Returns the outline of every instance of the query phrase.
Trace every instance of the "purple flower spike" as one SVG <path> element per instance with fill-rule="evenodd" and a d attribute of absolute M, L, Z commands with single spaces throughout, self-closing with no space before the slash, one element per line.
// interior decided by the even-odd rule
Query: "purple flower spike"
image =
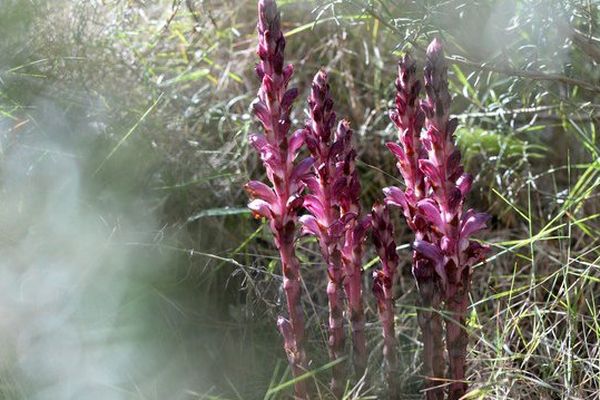
<path fill-rule="evenodd" d="M 464 382 L 464 367 L 468 338 L 464 326 L 468 301 L 471 267 L 484 258 L 489 249 L 471 239 L 472 235 L 486 226 L 488 215 L 470 210 L 463 213 L 465 199 L 471 188 L 473 177 L 463 172 L 460 151 L 454 146 L 454 133 L 458 124 L 456 119 L 450 119 L 451 96 L 448 89 L 447 70 L 441 42 L 436 38 L 427 49 L 424 75 L 426 99 L 417 104 L 420 86 L 415 75 L 415 64 L 407 54 L 399 64 L 399 76 L 396 82 L 396 101 L 390 117 L 398 130 L 398 142 L 386 144 L 397 160 L 397 165 L 406 185 L 405 190 L 395 187 L 384 188 L 386 204 L 400 207 L 414 235 L 412 272 L 416 280 L 420 296 L 418 319 L 422 331 L 424 376 L 430 377 L 426 394 L 427 400 L 442 400 L 445 394 L 437 382 L 444 376 L 443 328 L 440 313 L 443 302 L 451 317 L 447 319 L 446 339 L 450 369 L 449 400 L 456 400 L 465 394 L 467 386 Z"/>
<path fill-rule="evenodd" d="M 295 163 L 297 155 L 304 142 L 304 132 L 298 132 L 290 136 L 290 114 L 293 103 L 298 94 L 295 88 L 288 89 L 288 84 L 293 74 L 293 66 L 284 64 L 285 39 L 280 27 L 280 19 L 275 0 L 259 0 L 258 5 L 258 44 L 257 53 L 260 60 L 255 70 L 261 83 L 257 98 L 253 105 L 254 114 L 263 127 L 263 134 L 252 134 L 249 138 L 250 143 L 258 152 L 266 170 L 271 186 L 253 180 L 244 186 L 252 200 L 249 206 L 256 216 L 267 218 L 281 257 L 284 290 L 286 295 L 289 318 L 279 317 L 278 326 L 284 340 L 284 347 L 295 378 L 306 372 L 307 362 L 304 347 L 304 330 L 303 311 L 301 306 L 300 265 L 295 253 L 294 246 L 297 222 L 297 214 L 303 203 L 302 192 L 305 186 L 304 182 L 310 171 L 313 160 L 309 158 Z M 301 380 L 295 382 L 295 394 L 297 399 L 308 399 L 308 394 L 305 382 Z"/>
<path fill-rule="evenodd" d="M 425 195 L 425 189 L 423 175 L 419 169 L 418 160 L 423 157 L 423 150 L 419 138 L 424 121 L 424 115 L 419 107 L 418 98 L 421 89 L 421 85 L 416 76 L 416 63 L 407 53 L 399 63 L 398 70 L 398 77 L 395 83 L 396 89 L 395 107 L 390 113 L 390 118 L 398 130 L 399 143 L 388 143 L 389 148 L 398 160 L 398 168 L 404 179 L 409 197 L 413 197 L 418 200 Z"/>
<path fill-rule="evenodd" d="M 393 291 L 394 281 L 399 259 L 394 238 L 394 231 L 387 207 L 381 204 L 374 204 L 372 211 L 372 233 L 373 241 L 380 259 L 382 268 L 373 273 L 373 292 L 377 301 L 379 317 L 383 328 L 383 354 L 386 365 L 385 372 L 387 387 L 387 398 L 397 398 L 396 388 L 397 348 L 394 323 L 394 300 Z"/>
<path fill-rule="evenodd" d="M 424 78 L 427 97 L 420 105 L 426 116 L 426 128 L 421 137 L 427 152 L 427 159 L 418 161 L 426 177 L 426 184 L 431 188 L 430 203 L 420 203 L 421 209 L 427 217 L 432 233 L 428 239 L 430 246 L 437 246 L 437 251 L 443 255 L 443 268 L 437 268 L 436 272 L 443 282 L 444 298 L 450 316 L 447 320 L 446 339 L 449 361 L 449 376 L 452 381 L 449 387 L 448 400 L 456 400 L 465 395 L 467 388 L 465 381 L 465 366 L 468 337 L 465 326 L 472 266 L 485 258 L 489 248 L 471 240 L 471 235 L 484 228 L 489 218 L 485 213 L 477 213 L 472 210 L 464 212 L 464 202 L 472 183 L 472 177 L 463 170 L 460 153 L 454 144 L 454 133 L 457 127 L 457 120 L 449 118 L 451 98 L 448 88 L 447 71 L 442 45 L 439 39 L 434 39 L 427 50 Z M 430 259 L 431 249 L 422 247 L 416 249 L 424 256 Z"/>
<path fill-rule="evenodd" d="M 362 330 L 356 328 L 357 313 L 363 314 L 360 281 L 358 290 L 348 283 L 355 278 L 348 271 L 347 264 L 360 257 L 364 232 L 363 223 L 357 222 L 359 210 L 357 205 L 360 192 L 358 177 L 353 165 L 355 154 L 351 140 L 352 132 L 347 121 L 341 121 L 335 131 L 336 117 L 333 107 L 327 73 L 322 69 L 314 77 L 308 102 L 310 119 L 307 121 L 304 135 L 307 146 L 314 160 L 313 173 L 304 180 L 310 194 L 305 196 L 304 206 L 310 214 L 301 218 L 304 227 L 303 231 L 317 237 L 322 255 L 327 265 L 328 279 L 327 293 L 329 302 L 329 351 L 331 359 L 336 360 L 344 355 L 343 297 L 344 285 L 348 294 L 353 326 L 353 340 L 355 352 L 354 361 L 358 371 L 362 359 L 366 360 L 366 346 Z M 345 373 L 345 366 L 339 362 L 332 369 L 331 390 L 337 398 L 342 395 Z"/>
<path fill-rule="evenodd" d="M 418 243 L 428 241 L 432 233 L 429 228 L 428 220 L 435 217 L 436 206 L 425 203 L 429 190 L 422 165 L 427 155 L 425 146 L 420 137 L 426 115 L 419 106 L 419 97 L 421 84 L 416 75 L 416 63 L 407 53 L 398 64 L 398 77 L 395 83 L 396 89 L 395 106 L 390 113 L 390 118 L 396 127 L 398 134 L 398 142 L 391 142 L 386 144 L 397 160 L 397 167 L 404 180 L 406 188 L 390 187 L 384 189 L 386 204 L 400 207 L 408 225 L 414 233 Z M 423 375 L 430 377 L 426 394 L 427 400 L 438 400 L 443 398 L 443 390 L 436 387 L 438 383 L 435 378 L 443 377 L 443 345 L 442 340 L 443 330 L 441 318 L 438 311 L 441 306 L 441 294 L 436 288 L 439 284 L 439 279 L 436 274 L 444 264 L 437 264 L 421 253 L 413 251 L 412 271 L 417 283 L 420 296 L 420 306 L 418 310 L 418 320 L 422 332 L 423 350 Z"/>
<path fill-rule="evenodd" d="M 336 132 L 334 148 L 339 149 L 336 165 L 338 171 L 333 189 L 336 194 L 342 217 L 355 216 L 349 220 L 342 251 L 345 275 L 345 289 L 348 300 L 353 339 L 353 357 L 355 373 L 360 376 L 364 373 L 366 367 L 368 355 L 366 346 L 365 327 L 365 317 L 363 301 L 362 278 L 362 261 L 366 236 L 371 227 L 371 216 L 367 214 L 361 216 L 360 196 L 361 190 L 360 181 L 356 167 L 356 151 L 352 143 L 352 132 L 347 121 L 341 121 Z"/>
<path fill-rule="evenodd" d="M 305 139 L 308 148 L 315 161 L 312 174 L 305 179 L 310 193 L 305 199 L 304 206 L 311 215 L 302 217 L 305 232 L 311 233 L 317 237 L 322 255 L 327 265 L 328 284 L 327 293 L 329 304 L 329 354 L 332 361 L 343 357 L 344 345 L 343 304 L 342 296 L 343 286 L 343 269 L 341 255 L 342 240 L 347 221 L 342 220 L 333 187 L 334 182 L 338 174 L 336 167 L 336 155 L 333 140 L 333 130 L 336 120 L 326 72 L 322 69 L 314 77 L 308 103 L 310 119 L 306 122 Z M 337 398 L 342 394 L 345 368 L 341 362 L 332 367 L 331 390 Z"/>

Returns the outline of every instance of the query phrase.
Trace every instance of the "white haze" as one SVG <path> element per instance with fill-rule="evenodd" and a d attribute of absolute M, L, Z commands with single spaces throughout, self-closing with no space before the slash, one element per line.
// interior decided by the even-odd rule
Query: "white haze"
<path fill-rule="evenodd" d="M 116 209 L 107 211 L 99 209 L 94 198 L 86 191 L 85 178 L 80 169 L 83 159 L 64 146 L 65 132 L 34 128 L 21 131 L 13 129 L 14 121 L 6 120 L 0 126 L 2 149 L 0 168 L 0 370 L 1 395 L 14 399 L 53 400 L 84 399 L 162 399 L 168 392 L 169 398 L 190 398 L 184 395 L 186 384 L 192 384 L 189 372 L 185 371 L 177 355 L 158 357 L 152 345 L 147 345 L 144 316 L 148 314 L 148 304 L 144 304 L 144 313 L 137 313 L 135 307 L 141 301 L 130 288 L 144 285 L 144 280 L 158 269 L 169 267 L 166 259 L 158 259 L 156 265 L 146 265 L 136 259 L 143 250 L 125 244 L 151 241 L 155 223 L 140 206 L 140 215 L 123 213 L 115 199 Z M 177 379 L 163 378 L 175 387 L 160 387 L 161 375 L 166 371 Z M 63 118 L 51 112 L 37 120 L 44 122 Z M 66 120 L 51 125 L 70 129 Z M 101 194 L 109 199 L 116 195 L 109 190 Z M 36 108 L 52 108 L 45 105 Z"/>

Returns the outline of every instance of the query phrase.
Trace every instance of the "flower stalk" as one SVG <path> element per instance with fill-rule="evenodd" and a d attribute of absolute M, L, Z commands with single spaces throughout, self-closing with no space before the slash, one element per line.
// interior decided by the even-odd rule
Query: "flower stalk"
<path fill-rule="evenodd" d="M 468 335 L 465 325 L 472 266 L 485 258 L 489 248 L 471 239 L 472 235 L 486 226 L 488 215 L 470 209 L 464 212 L 464 202 L 471 188 L 472 176 L 465 173 L 461 163 L 461 154 L 454 144 L 457 120 L 450 118 L 451 95 L 448 89 L 447 68 L 441 42 L 435 38 L 427 49 L 424 76 L 426 98 L 417 104 L 420 85 L 415 76 L 415 64 L 407 54 L 400 63 L 395 108 L 390 115 L 399 132 L 399 143 L 388 143 L 388 147 L 398 160 L 397 166 L 404 179 L 406 189 L 391 187 L 384 189 L 387 204 L 401 207 L 408 224 L 415 234 L 412 271 L 418 286 L 421 302 L 418 316 L 424 343 L 424 370 L 429 379 L 426 397 L 431 400 L 443 399 L 445 393 L 435 384 L 444 374 L 443 331 L 440 310 L 445 304 L 446 316 L 446 346 L 448 357 L 450 383 L 448 393 L 448 400 L 457 400 L 466 394 L 465 367 Z"/>
<path fill-rule="evenodd" d="M 422 86 L 416 75 L 416 63 L 407 53 L 398 64 L 398 77 L 395 83 L 396 89 L 395 106 L 390 113 L 390 118 L 398 130 L 398 142 L 387 142 L 387 146 L 397 159 L 397 167 L 403 178 L 405 185 L 405 190 L 395 187 L 388 187 L 384 189 L 386 204 L 400 207 L 409 226 L 418 241 L 429 240 L 430 234 L 425 217 L 419 212 L 418 203 L 428 195 L 428 186 L 424 175 L 419 166 L 419 160 L 427 156 L 420 140 L 420 134 L 426 117 L 419 106 L 418 98 Z M 438 281 L 432 261 L 413 250 L 412 271 L 419 293 L 419 307 L 417 311 L 418 322 L 422 333 L 423 351 L 423 375 L 427 377 L 426 399 L 431 400 L 443 399 L 443 389 L 438 387 L 440 378 L 444 376 L 443 343 L 443 327 L 440 313 L 441 301 L 441 293 L 438 287 Z"/>
<path fill-rule="evenodd" d="M 340 196 L 343 196 L 346 178 L 342 166 L 338 161 L 343 154 L 344 144 L 335 138 L 333 132 L 336 121 L 327 73 L 321 69 L 314 77 L 308 102 L 310 118 L 307 122 L 305 130 L 305 141 L 314 161 L 313 168 L 314 174 L 306 179 L 309 194 L 304 196 L 304 206 L 309 213 L 300 218 L 304 232 L 315 236 L 318 240 L 321 253 L 326 264 L 328 277 L 327 294 L 329 306 L 328 328 L 329 332 L 328 346 L 331 360 L 335 361 L 344 356 L 344 342 L 343 293 L 344 273 L 342 259 L 342 246 L 348 223 L 356 218 L 356 214 L 348 213 L 341 215 L 340 210 Z M 337 363 L 332 368 L 331 391 L 337 399 L 342 395 L 345 379 L 345 367 L 343 363 Z M 346 120 L 339 123 L 338 131 L 349 130 Z"/>
<path fill-rule="evenodd" d="M 381 264 L 382 268 L 373 273 L 373 293 L 376 298 L 379 317 L 382 325 L 383 341 L 383 353 L 385 365 L 384 374 L 387 390 L 387 398 L 392 399 L 397 398 L 396 392 L 397 388 L 396 380 L 397 368 L 397 344 L 395 336 L 394 315 L 394 298 L 393 293 L 394 281 L 399 259 L 397 254 L 393 228 L 387 207 L 381 204 L 374 204 L 372 211 L 372 236 Z"/>
<path fill-rule="evenodd" d="M 252 200 L 248 205 L 255 216 L 266 218 L 273 234 L 275 244 L 280 254 L 284 288 L 289 318 L 279 317 L 277 324 L 284 340 L 284 346 L 294 377 L 297 378 L 307 371 L 307 361 L 304 346 L 304 319 L 301 301 L 301 287 L 300 264 L 295 254 L 295 242 L 298 214 L 303 202 L 301 195 L 305 185 L 303 182 L 310 172 L 313 161 L 310 157 L 296 163 L 297 154 L 304 143 L 304 131 L 300 130 L 289 136 L 291 107 L 299 92 L 294 88 L 288 89 L 288 85 L 293 73 L 293 66 L 284 64 L 285 39 L 280 27 L 280 17 L 274 0 L 259 0 L 258 5 L 258 44 L 257 53 L 260 59 L 256 67 L 256 72 L 261 83 L 257 98 L 253 105 L 253 110 L 263 129 L 263 134 L 251 134 L 249 138 L 250 143 L 258 152 L 266 171 L 270 186 L 258 181 L 251 181 L 246 184 L 245 188 Z M 294 383 L 296 399 L 308 399 L 308 394 L 305 381 L 299 380 Z"/>
<path fill-rule="evenodd" d="M 485 228 L 489 218 L 488 214 L 476 212 L 472 209 L 464 211 L 464 202 L 472 184 L 472 176 L 464 172 L 461 162 L 461 154 L 454 144 L 454 133 L 458 124 L 457 119 L 449 117 L 451 98 L 448 88 L 447 67 L 441 42 L 437 38 L 432 41 L 427 50 L 424 75 L 426 99 L 420 103 L 426 118 L 426 129 L 422 135 L 422 141 L 428 157 L 419 161 L 419 165 L 431 189 L 431 198 L 421 200 L 418 205 L 420 211 L 426 217 L 432 233 L 429 239 L 421 241 L 417 240 L 414 245 L 417 251 L 434 263 L 443 291 L 447 311 L 446 326 L 446 343 L 448 355 L 450 385 L 448 393 L 448 400 L 456 400 L 464 396 L 467 390 L 467 383 L 465 379 L 465 369 L 468 335 L 465 325 L 472 266 L 485 258 L 490 248 L 470 239 L 473 234 Z"/>
<path fill-rule="evenodd" d="M 305 180 L 309 191 L 304 200 L 304 206 L 309 213 L 300 218 L 303 225 L 303 232 L 317 237 L 322 255 L 327 265 L 328 279 L 327 291 L 329 306 L 329 351 L 332 361 L 343 357 L 344 345 L 343 314 L 343 292 L 347 296 L 351 322 L 355 372 L 361 376 L 366 366 L 367 351 L 364 330 L 365 323 L 361 285 L 363 242 L 370 225 L 370 216 L 359 217 L 360 211 L 360 182 L 355 166 L 356 152 L 352 143 L 352 133 L 348 121 L 342 120 L 335 129 L 336 119 L 326 71 L 321 70 L 314 77 L 308 102 L 310 118 L 305 129 L 305 141 L 315 163 L 313 165 L 313 174 Z M 341 397 L 345 375 L 345 370 L 343 364 L 337 364 L 332 367 L 332 376 L 331 388 L 334 395 Z"/>
<path fill-rule="evenodd" d="M 371 227 L 371 217 L 369 213 L 361 215 L 360 197 L 361 189 L 356 163 L 356 151 L 352 143 L 352 132 L 347 123 L 341 123 L 336 132 L 336 140 L 341 149 L 337 164 L 337 168 L 342 172 L 334 189 L 338 194 L 340 212 L 343 219 L 350 215 L 355 217 L 349 219 L 345 235 L 344 244 L 342 250 L 342 258 L 345 274 L 344 287 L 347 298 L 352 332 L 354 373 L 358 376 L 364 375 L 368 357 L 365 332 L 365 315 L 363 301 L 362 278 L 362 261 L 366 236 Z"/>

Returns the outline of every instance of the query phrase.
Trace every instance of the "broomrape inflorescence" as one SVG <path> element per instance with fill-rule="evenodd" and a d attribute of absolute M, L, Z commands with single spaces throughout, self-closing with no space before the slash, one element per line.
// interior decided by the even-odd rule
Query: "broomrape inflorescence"
<path fill-rule="evenodd" d="M 257 100 L 253 104 L 254 113 L 262 125 L 264 134 L 251 134 L 249 140 L 253 147 L 258 151 L 272 186 L 256 181 L 249 181 L 245 187 L 252 200 L 248 207 L 257 215 L 267 219 L 274 236 L 274 242 L 280 253 L 284 287 L 288 311 L 288 318 L 278 317 L 278 326 L 284 339 L 284 346 L 295 377 L 298 377 L 307 370 L 307 362 L 304 346 L 304 319 L 301 301 L 300 264 L 295 254 L 294 244 L 299 210 L 303 202 L 301 194 L 304 188 L 303 180 L 309 174 L 313 159 L 309 157 L 296 163 L 295 159 L 304 143 L 304 130 L 299 130 L 289 137 L 290 125 L 290 113 L 293 102 L 299 94 L 295 88 L 288 89 L 288 84 L 293 74 L 293 65 L 284 65 L 285 39 L 281 31 L 278 10 L 274 0 L 261 0 L 258 4 L 258 26 L 259 42 L 257 51 L 260 61 L 256 68 L 256 72 L 261 82 Z M 300 380 L 295 383 L 296 397 L 307 398 L 307 391 L 304 381 Z"/>
<path fill-rule="evenodd" d="M 327 73 L 323 70 L 318 72 L 313 80 L 311 94 L 308 100 L 310 118 L 305 128 L 305 142 L 315 161 L 313 165 L 314 174 L 306 179 L 309 194 L 304 196 L 304 206 L 310 213 L 300 218 L 304 231 L 317 237 L 322 255 L 327 267 L 328 284 L 327 291 L 329 306 L 329 338 L 328 342 L 330 358 L 334 361 L 344 356 L 343 297 L 342 299 L 343 283 L 342 245 L 348 223 L 357 216 L 352 213 L 340 214 L 339 204 L 345 184 L 342 163 L 337 160 L 343 156 L 343 142 L 334 141 L 333 132 L 336 121 L 336 116 L 333 110 L 333 101 L 330 96 Z M 339 363 L 332 367 L 331 389 L 335 396 L 340 396 L 343 388 L 344 374 L 344 365 Z M 347 121 L 341 121 L 338 130 L 348 130 Z"/>
<path fill-rule="evenodd" d="M 471 209 L 463 211 L 465 199 L 471 188 L 472 176 L 465 173 L 460 163 L 461 159 L 460 151 L 454 147 L 454 133 L 457 127 L 457 120 L 448 118 L 451 98 L 448 88 L 447 69 L 441 43 L 438 39 L 434 39 L 427 49 L 424 77 L 427 98 L 419 104 L 425 117 L 425 131 L 421 132 L 422 118 L 417 110 L 418 83 L 414 83 L 414 64 L 407 55 L 400 64 L 397 88 L 396 109 L 390 116 L 400 131 L 400 144 L 387 144 L 398 160 L 398 167 L 408 188 L 404 191 L 395 187 L 385 189 L 387 203 L 400 206 L 409 225 L 415 234 L 413 264 L 413 273 L 418 285 L 423 309 L 419 313 L 419 323 L 423 332 L 425 373 L 433 378 L 443 378 L 442 327 L 438 316 L 443 301 L 447 312 L 446 325 L 446 344 L 448 356 L 450 385 L 447 399 L 454 400 L 466 394 L 465 363 L 468 337 L 465 325 L 471 272 L 471 267 L 477 262 L 483 260 L 490 248 L 470 239 L 474 233 L 484 228 L 489 217 L 484 213 L 478 213 Z M 426 396 L 431 399 L 443 399 L 443 391 L 433 386 Z M 432 379 L 430 386 L 436 385 Z"/>
<path fill-rule="evenodd" d="M 458 399 L 466 393 L 467 385 L 465 381 L 465 362 L 468 337 L 465 325 L 472 266 L 485 258 L 490 248 L 470 239 L 473 234 L 485 228 L 490 215 L 483 213 L 479 213 L 471 209 L 464 211 L 464 202 L 471 189 L 473 179 L 471 175 L 466 173 L 460 163 L 461 159 L 460 151 L 454 146 L 454 135 L 458 122 L 456 118 L 450 119 L 449 112 L 451 97 L 448 89 L 447 68 L 441 42 L 435 38 L 427 50 L 424 76 L 427 99 L 420 104 L 426 116 L 426 128 L 421 139 L 428 158 L 419 161 L 419 166 L 425 175 L 431 189 L 431 197 L 419 202 L 419 208 L 429 223 L 431 233 L 430 240 L 415 241 L 415 250 L 433 262 L 440 281 L 441 288 L 449 316 L 446 320 L 446 343 L 448 355 L 450 383 L 448 400 Z"/>
<path fill-rule="evenodd" d="M 305 127 L 305 142 L 315 162 L 313 166 L 314 174 L 305 179 L 309 193 L 304 198 L 304 206 L 309 214 L 302 216 L 303 231 L 317 237 L 323 258 L 327 264 L 329 313 L 329 351 L 332 361 L 342 357 L 344 352 L 343 293 L 347 295 L 353 333 L 354 363 L 357 374 L 362 374 L 366 363 L 366 345 L 364 333 L 364 315 L 361 282 L 363 241 L 371 219 L 367 216 L 360 218 L 360 181 L 354 164 L 356 153 L 352 145 L 352 133 L 347 120 L 340 121 L 334 134 L 336 119 L 331 96 L 327 73 L 322 69 L 314 77 L 310 96 L 308 100 L 310 118 Z M 345 367 L 339 363 L 332 367 L 331 389 L 335 396 L 340 396 L 344 381 Z"/>
<path fill-rule="evenodd" d="M 387 204 L 401 207 L 408 226 L 414 232 L 416 241 L 429 240 L 431 234 L 426 220 L 420 211 L 418 205 L 428 195 L 428 186 L 418 161 L 426 157 L 425 150 L 420 140 L 420 136 L 425 120 L 425 115 L 418 104 L 421 84 L 416 75 L 416 63 L 409 55 L 405 55 L 398 65 L 398 77 L 395 84 L 396 88 L 395 108 L 390 112 L 390 118 L 398 130 L 398 142 L 388 142 L 387 146 L 397 159 L 397 166 L 405 183 L 405 190 L 395 187 L 384 188 Z M 419 325 L 422 333 L 423 351 L 423 374 L 432 379 L 428 381 L 429 390 L 425 393 L 428 399 L 443 399 L 443 391 L 437 388 L 438 383 L 435 379 L 443 376 L 443 327 L 439 310 L 441 302 L 441 294 L 437 287 L 437 278 L 433 263 L 421 254 L 413 250 L 412 273 L 416 280 L 420 298 L 420 303 L 417 312 Z"/>

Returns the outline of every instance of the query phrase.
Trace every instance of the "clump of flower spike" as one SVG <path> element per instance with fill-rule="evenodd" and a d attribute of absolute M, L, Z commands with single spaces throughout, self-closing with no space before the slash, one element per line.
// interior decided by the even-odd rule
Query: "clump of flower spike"
<path fill-rule="evenodd" d="M 303 345 L 304 339 L 304 325 L 301 301 L 300 266 L 294 247 L 298 212 L 303 202 L 301 194 L 304 188 L 303 181 L 309 173 L 313 161 L 310 157 L 295 163 L 298 153 L 304 142 L 304 131 L 300 130 L 290 136 L 290 114 L 293 102 L 299 94 L 295 88 L 288 89 L 288 84 L 293 74 L 293 66 L 284 64 L 285 39 L 280 27 L 280 17 L 274 0 L 259 0 L 258 5 L 258 36 L 259 40 L 257 52 L 260 60 L 256 68 L 256 72 L 261 82 L 257 100 L 253 103 L 254 114 L 261 123 L 265 134 L 251 134 L 249 138 L 251 144 L 258 151 L 272 186 L 256 181 L 251 181 L 246 184 L 245 188 L 253 200 L 248 205 L 255 215 L 268 219 L 281 259 L 284 289 L 288 311 L 288 318 L 278 317 L 278 327 L 284 339 L 284 345 L 294 376 L 298 377 L 306 371 L 307 361 Z M 295 383 L 296 398 L 304 399 L 308 397 L 304 381 L 300 380 Z"/>
<path fill-rule="evenodd" d="M 379 317 L 382 325 L 383 335 L 383 352 L 385 364 L 385 370 L 384 374 L 388 392 L 386 397 L 392 399 L 396 398 L 396 389 L 397 345 L 395 336 L 394 315 L 394 300 L 393 293 L 394 281 L 399 259 L 397 254 L 393 228 L 387 207 L 381 204 L 374 204 L 372 211 L 372 236 L 382 267 L 373 273 L 373 293 L 376 298 Z"/>
<path fill-rule="evenodd" d="M 449 118 L 451 98 L 448 88 L 447 69 L 441 42 L 435 38 L 427 50 L 424 77 L 427 97 L 420 105 L 426 117 L 426 128 L 421 139 L 428 157 L 419 161 L 419 167 L 423 172 L 431 191 L 428 197 L 418 203 L 419 212 L 427 219 L 431 236 L 414 242 L 415 249 L 434 264 L 443 292 L 448 316 L 446 326 L 446 342 L 448 354 L 450 386 L 449 387 L 448 400 L 457 400 L 466 394 L 465 370 L 466 350 L 468 342 L 468 337 L 465 325 L 472 266 L 483 259 L 490 249 L 470 239 L 473 234 L 485 228 L 489 218 L 487 214 L 475 212 L 471 209 L 464 211 L 464 201 L 471 188 L 472 176 L 465 173 L 460 163 L 461 159 L 460 152 L 454 145 L 454 135 L 458 120 Z"/>
<path fill-rule="evenodd" d="M 398 64 L 398 77 L 395 83 L 396 89 L 395 106 L 390 113 L 390 118 L 398 130 L 398 142 L 388 142 L 387 146 L 397 159 L 397 167 L 404 180 L 405 190 L 395 187 L 388 187 L 384 189 L 386 204 L 400 207 L 410 228 L 418 241 L 428 240 L 430 235 L 426 219 L 419 211 L 418 203 L 426 197 L 428 188 L 418 161 L 427 156 L 420 140 L 420 135 L 425 119 L 425 115 L 419 106 L 418 98 L 420 93 L 421 84 L 416 75 L 416 63 L 407 53 Z M 435 387 L 439 384 L 437 378 L 443 377 L 444 369 L 442 336 L 443 330 L 440 313 L 441 293 L 437 287 L 438 281 L 432 262 L 419 253 L 413 251 L 412 273 L 416 280 L 420 298 L 420 306 L 418 310 L 418 320 L 421 330 L 424 347 L 423 354 L 423 374 L 429 378 L 426 396 L 430 400 L 443 399 L 443 389 Z"/>
<path fill-rule="evenodd" d="M 342 164 L 337 161 L 343 154 L 343 143 L 334 140 L 333 132 L 336 120 L 326 71 L 322 70 L 315 75 L 308 101 L 310 118 L 305 128 L 305 141 L 310 152 L 315 161 L 313 165 L 314 174 L 306 179 L 309 192 L 304 198 L 304 206 L 310 213 L 301 217 L 304 232 L 317 236 L 323 258 L 327 265 L 327 273 L 328 277 L 327 294 L 329 305 L 329 338 L 328 342 L 330 358 L 334 361 L 342 357 L 344 352 L 343 302 L 343 286 L 344 274 L 342 260 L 342 249 L 344 236 L 349 222 L 356 218 L 356 214 L 348 213 L 341 215 L 339 205 L 343 191 L 335 191 L 346 181 Z M 332 367 L 331 389 L 336 398 L 342 394 L 344 379 L 344 364 L 338 363 Z M 339 130 L 348 129 L 346 120 L 339 124 Z"/>

